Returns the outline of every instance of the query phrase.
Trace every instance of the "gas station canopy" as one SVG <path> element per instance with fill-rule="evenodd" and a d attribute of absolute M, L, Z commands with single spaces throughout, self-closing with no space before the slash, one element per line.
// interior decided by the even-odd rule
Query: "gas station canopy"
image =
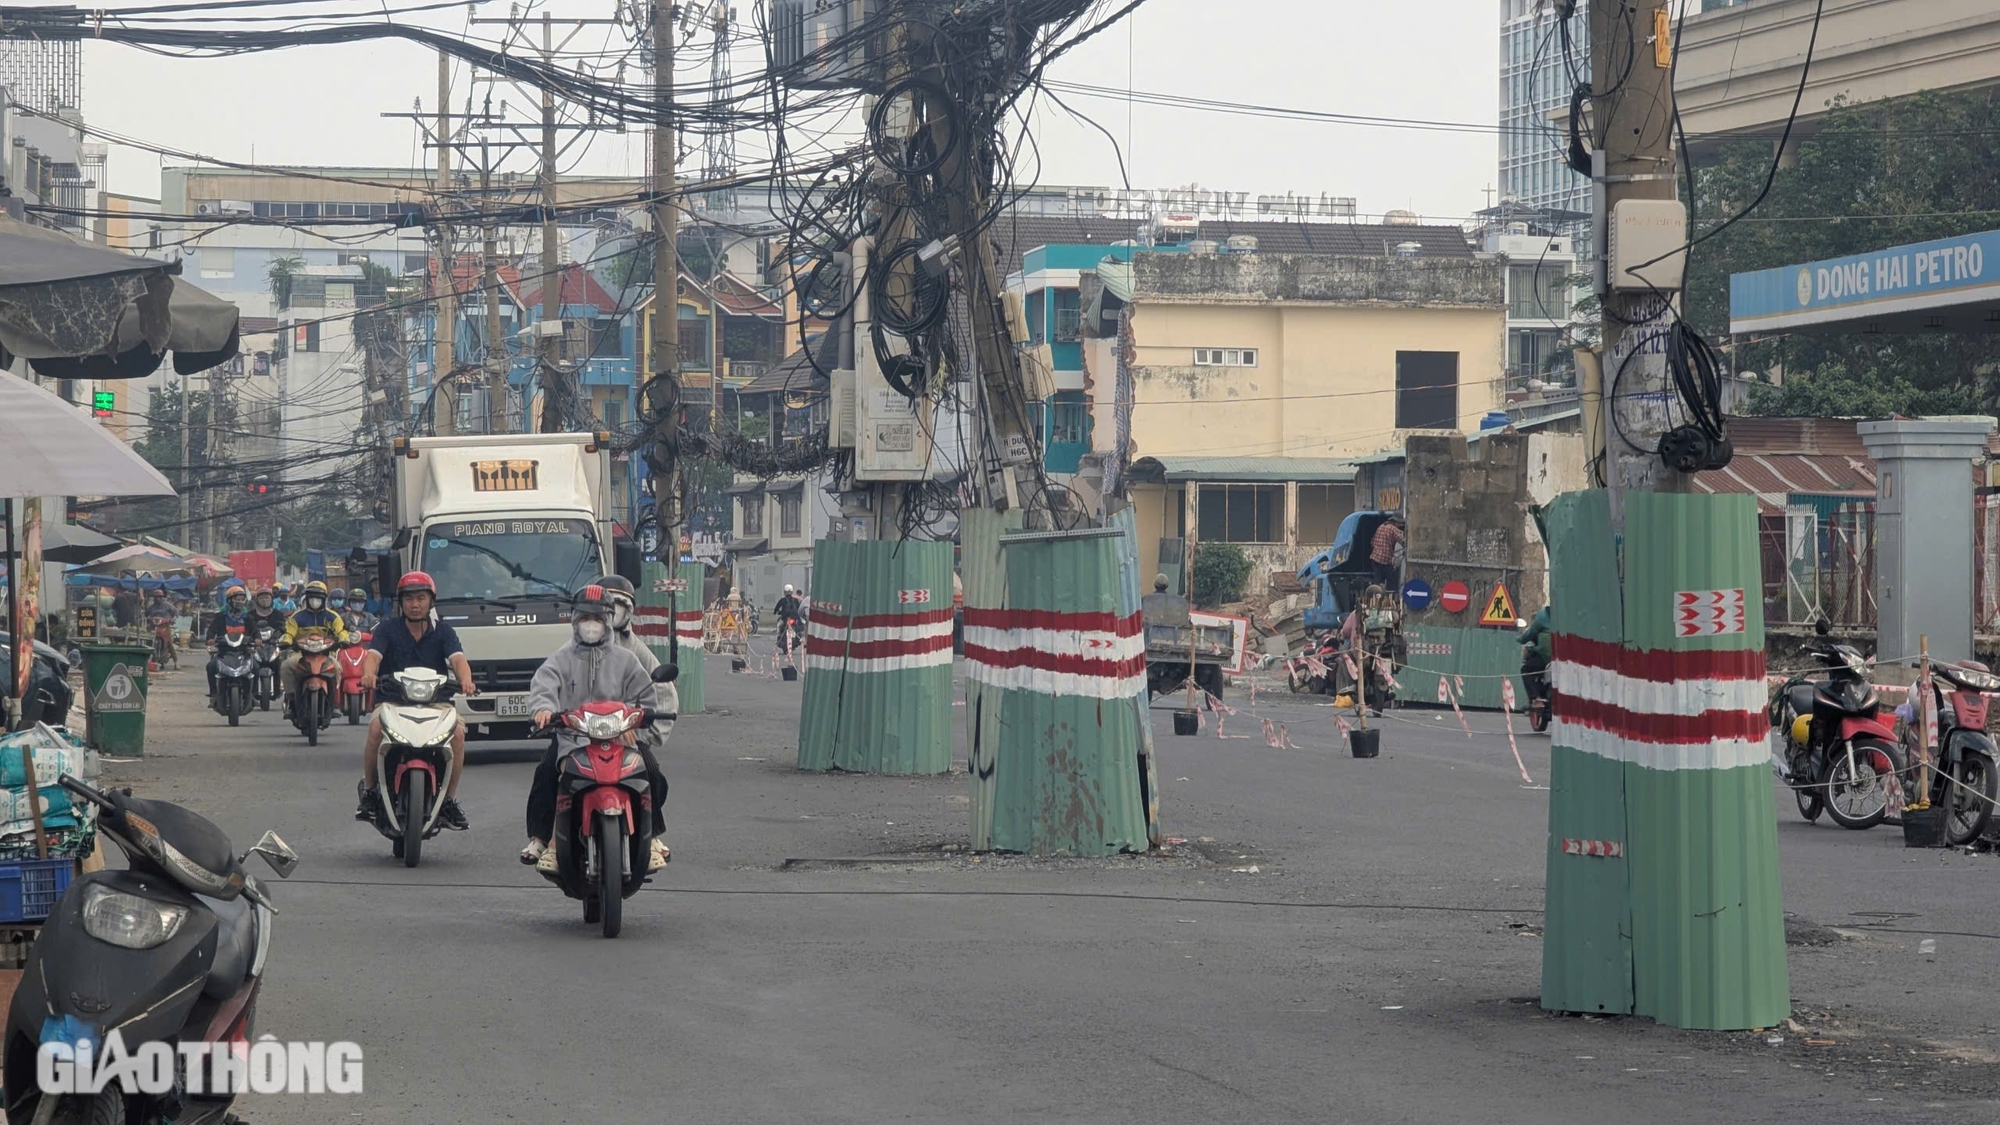
<path fill-rule="evenodd" d="M 1731 333 L 1737 335 L 1767 332 L 1844 333 L 2000 332 L 2000 231 L 1989 231 L 1821 261 L 1733 275 L 1731 281 Z"/>

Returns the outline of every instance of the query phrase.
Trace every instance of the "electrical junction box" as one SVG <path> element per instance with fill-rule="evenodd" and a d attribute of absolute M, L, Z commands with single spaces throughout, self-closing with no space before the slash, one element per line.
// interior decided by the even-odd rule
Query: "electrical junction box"
<path fill-rule="evenodd" d="M 846 369 L 836 369 L 830 373 L 829 397 L 830 401 L 830 442 L 833 447 L 841 449 L 853 449 L 856 444 L 857 413 L 856 390 L 856 372 Z"/>
<path fill-rule="evenodd" d="M 1608 284 L 1612 290 L 1671 293 L 1680 289 L 1684 279 L 1688 237 L 1686 208 L 1677 200 L 1625 200 L 1615 204 L 1608 227 L 1607 262 Z"/>

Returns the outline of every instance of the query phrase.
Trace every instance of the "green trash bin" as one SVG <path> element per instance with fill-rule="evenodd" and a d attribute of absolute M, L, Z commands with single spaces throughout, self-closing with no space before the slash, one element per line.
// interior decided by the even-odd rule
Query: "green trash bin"
<path fill-rule="evenodd" d="M 82 644 L 85 679 L 85 699 L 88 745 L 104 754 L 125 757 L 143 756 L 148 662 L 151 655 L 151 646 L 131 644 Z"/>

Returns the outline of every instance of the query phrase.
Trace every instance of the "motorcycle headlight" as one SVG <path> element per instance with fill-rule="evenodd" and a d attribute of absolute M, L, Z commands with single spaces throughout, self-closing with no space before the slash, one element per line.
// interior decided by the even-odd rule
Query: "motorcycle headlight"
<path fill-rule="evenodd" d="M 593 714 L 586 717 L 583 726 L 583 731 L 588 738 L 597 741 L 609 741 L 624 733 L 627 725 L 623 715 L 605 714 Z"/>
<path fill-rule="evenodd" d="M 404 696 L 407 701 L 413 703 L 430 703 L 436 695 L 437 685 L 427 681 L 405 681 L 402 686 Z"/>
<path fill-rule="evenodd" d="M 95 938 L 125 948 L 139 950 L 154 948 L 171 939 L 185 921 L 188 911 L 185 906 L 160 902 L 139 896 L 112 890 L 101 885 L 92 885 L 87 889 L 82 915 L 86 932 Z"/>

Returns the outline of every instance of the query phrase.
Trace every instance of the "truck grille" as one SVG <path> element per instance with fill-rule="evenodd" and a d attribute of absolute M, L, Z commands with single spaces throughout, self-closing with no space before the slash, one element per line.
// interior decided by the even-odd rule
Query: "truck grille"
<path fill-rule="evenodd" d="M 530 658 L 507 660 L 472 660 L 471 665 L 474 682 L 482 692 L 527 692 L 534 675 L 544 661 Z"/>

